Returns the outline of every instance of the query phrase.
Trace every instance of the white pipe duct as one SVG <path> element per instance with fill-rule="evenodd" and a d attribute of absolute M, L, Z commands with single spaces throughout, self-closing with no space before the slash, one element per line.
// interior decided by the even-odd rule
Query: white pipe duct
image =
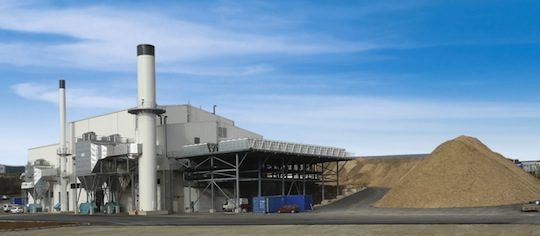
<path fill-rule="evenodd" d="M 157 178 L 156 135 L 156 115 L 164 113 L 164 110 L 158 109 L 156 105 L 155 84 L 155 49 L 153 45 L 145 44 L 137 45 L 137 73 L 138 93 L 137 108 L 129 110 L 130 114 L 137 114 L 137 131 L 138 141 L 142 146 L 142 153 L 139 158 L 138 165 L 139 171 L 138 175 L 139 197 L 139 205 L 138 210 L 141 212 L 157 211 Z"/>
<path fill-rule="evenodd" d="M 67 173 L 66 166 L 67 161 L 66 157 L 68 154 L 66 144 L 66 105 L 65 80 L 59 80 L 59 105 L 60 139 L 58 153 L 59 158 L 60 182 L 60 198 L 59 200 L 61 208 L 61 212 L 67 212 L 68 210 L 67 184 L 66 173 Z"/>

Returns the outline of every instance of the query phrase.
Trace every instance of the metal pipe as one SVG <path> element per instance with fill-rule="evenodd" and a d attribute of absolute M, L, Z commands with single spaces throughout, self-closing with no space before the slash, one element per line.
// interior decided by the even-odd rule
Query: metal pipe
<path fill-rule="evenodd" d="M 76 160 L 75 156 L 72 156 L 72 170 L 73 182 L 75 185 L 75 187 L 72 192 L 72 196 L 74 204 L 73 207 L 73 212 L 74 214 L 78 214 L 78 201 L 77 197 L 79 189 L 78 180 L 76 172 Z M 71 149 L 72 147 L 71 153 L 76 153 L 74 152 L 75 147 L 74 143 L 75 143 L 74 137 L 75 135 L 75 123 L 71 121 L 70 126 L 70 139 Z"/>
<path fill-rule="evenodd" d="M 136 200 L 135 185 L 135 178 L 133 173 L 131 171 L 130 175 L 131 187 L 131 197 L 132 205 L 131 203 L 132 209 L 130 210 L 135 211 L 137 208 Z"/>
<path fill-rule="evenodd" d="M 163 185 L 167 188 L 165 190 L 166 194 L 165 201 L 166 209 L 167 209 L 169 213 L 173 213 L 173 207 L 172 203 L 174 196 L 174 176 L 173 171 L 170 166 L 170 161 L 168 157 L 168 124 L 167 122 L 168 116 L 163 116 L 164 141 L 164 148 L 165 152 L 164 156 L 169 168 L 167 171 L 166 179 L 167 181 L 167 185 Z"/>
<path fill-rule="evenodd" d="M 60 178 L 60 196 L 59 200 L 61 208 L 61 212 L 65 212 L 68 211 L 68 198 L 67 194 L 66 165 L 67 160 L 66 159 L 67 152 L 66 143 L 66 113 L 65 80 L 59 80 L 59 106 L 60 138 L 58 154 L 60 161 L 59 160 Z"/>

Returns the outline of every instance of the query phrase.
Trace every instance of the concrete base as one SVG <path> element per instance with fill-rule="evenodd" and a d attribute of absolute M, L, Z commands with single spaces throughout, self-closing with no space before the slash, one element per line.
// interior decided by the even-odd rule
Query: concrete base
<path fill-rule="evenodd" d="M 161 211 L 157 210 L 155 211 L 131 211 L 130 210 L 129 215 L 140 215 L 144 216 L 161 215 L 167 215 L 168 213 L 168 211 Z"/>

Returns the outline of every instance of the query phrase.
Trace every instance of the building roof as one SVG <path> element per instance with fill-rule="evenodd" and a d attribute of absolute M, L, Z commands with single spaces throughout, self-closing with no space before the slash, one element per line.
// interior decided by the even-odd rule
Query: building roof
<path fill-rule="evenodd" d="M 168 156 L 180 159 L 186 159 L 211 155 L 227 154 L 250 151 L 251 152 L 261 152 L 292 156 L 312 157 L 331 160 L 349 160 L 354 159 L 351 154 L 346 152 L 346 150 L 342 148 L 319 146 L 313 145 L 292 143 L 288 142 L 262 139 L 246 138 L 242 138 L 240 139 L 235 139 L 222 141 L 217 144 L 207 144 L 209 143 L 191 145 L 187 145 L 178 151 L 168 153 Z"/>

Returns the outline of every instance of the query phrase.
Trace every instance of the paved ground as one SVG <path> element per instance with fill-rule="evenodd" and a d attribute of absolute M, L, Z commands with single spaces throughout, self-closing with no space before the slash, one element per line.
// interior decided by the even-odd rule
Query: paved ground
<path fill-rule="evenodd" d="M 85 224 L 98 225 L 120 226 L 129 225 L 145 226 L 160 225 L 216 225 L 303 225 L 326 224 L 540 224 L 540 214 L 536 213 L 527 213 L 520 215 L 480 215 L 458 214 L 408 214 L 394 215 L 382 214 L 374 215 L 320 214 L 306 213 L 308 214 L 282 215 L 275 214 L 263 215 L 242 214 L 238 215 L 210 214 L 180 215 L 156 216 L 109 216 L 105 215 L 85 216 L 62 215 L 58 214 L 52 215 L 42 214 L 30 215 L 0 216 L 0 220 L 50 221 L 72 222 Z"/>
<path fill-rule="evenodd" d="M 78 225 L 73 223 L 51 222 L 39 222 L 29 221 L 31 222 L 23 221 L 0 221 L 0 231 L 10 230 L 17 229 L 41 228 L 51 227 L 66 226 L 64 225 L 75 226 Z"/>
<path fill-rule="evenodd" d="M 205 214 L 189 214 L 153 216 L 103 215 L 91 215 L 37 214 L 5 215 L 0 215 L 0 220 L 51 221 L 71 222 L 94 225 L 115 226 L 124 226 L 128 225 L 139 226 L 221 225 L 312 225 L 365 224 L 540 224 L 540 213 L 521 213 L 518 206 L 487 207 L 473 208 L 441 209 L 387 209 L 375 208 L 368 205 L 383 196 L 386 190 L 375 188 L 369 188 L 363 191 L 350 196 L 332 205 L 319 208 L 310 213 L 290 214 L 257 214 L 245 213 L 241 214 L 227 213 Z"/>
<path fill-rule="evenodd" d="M 274 225 L 272 226 L 134 226 L 125 227 L 117 226 L 93 226 L 67 227 L 26 231 L 1 232 L 2 236 L 47 236 L 51 235 L 60 236 L 83 235 L 109 235 L 122 236 L 145 235 L 158 235 L 162 236 L 175 235 L 232 235 L 236 236 L 253 235 L 347 235 L 375 235 L 379 236 L 392 235 L 439 235 L 443 236 L 448 235 L 483 235 L 487 236 L 508 235 L 518 236 L 525 235 L 540 235 L 540 225 L 309 225 L 305 226 L 285 225 Z"/>

